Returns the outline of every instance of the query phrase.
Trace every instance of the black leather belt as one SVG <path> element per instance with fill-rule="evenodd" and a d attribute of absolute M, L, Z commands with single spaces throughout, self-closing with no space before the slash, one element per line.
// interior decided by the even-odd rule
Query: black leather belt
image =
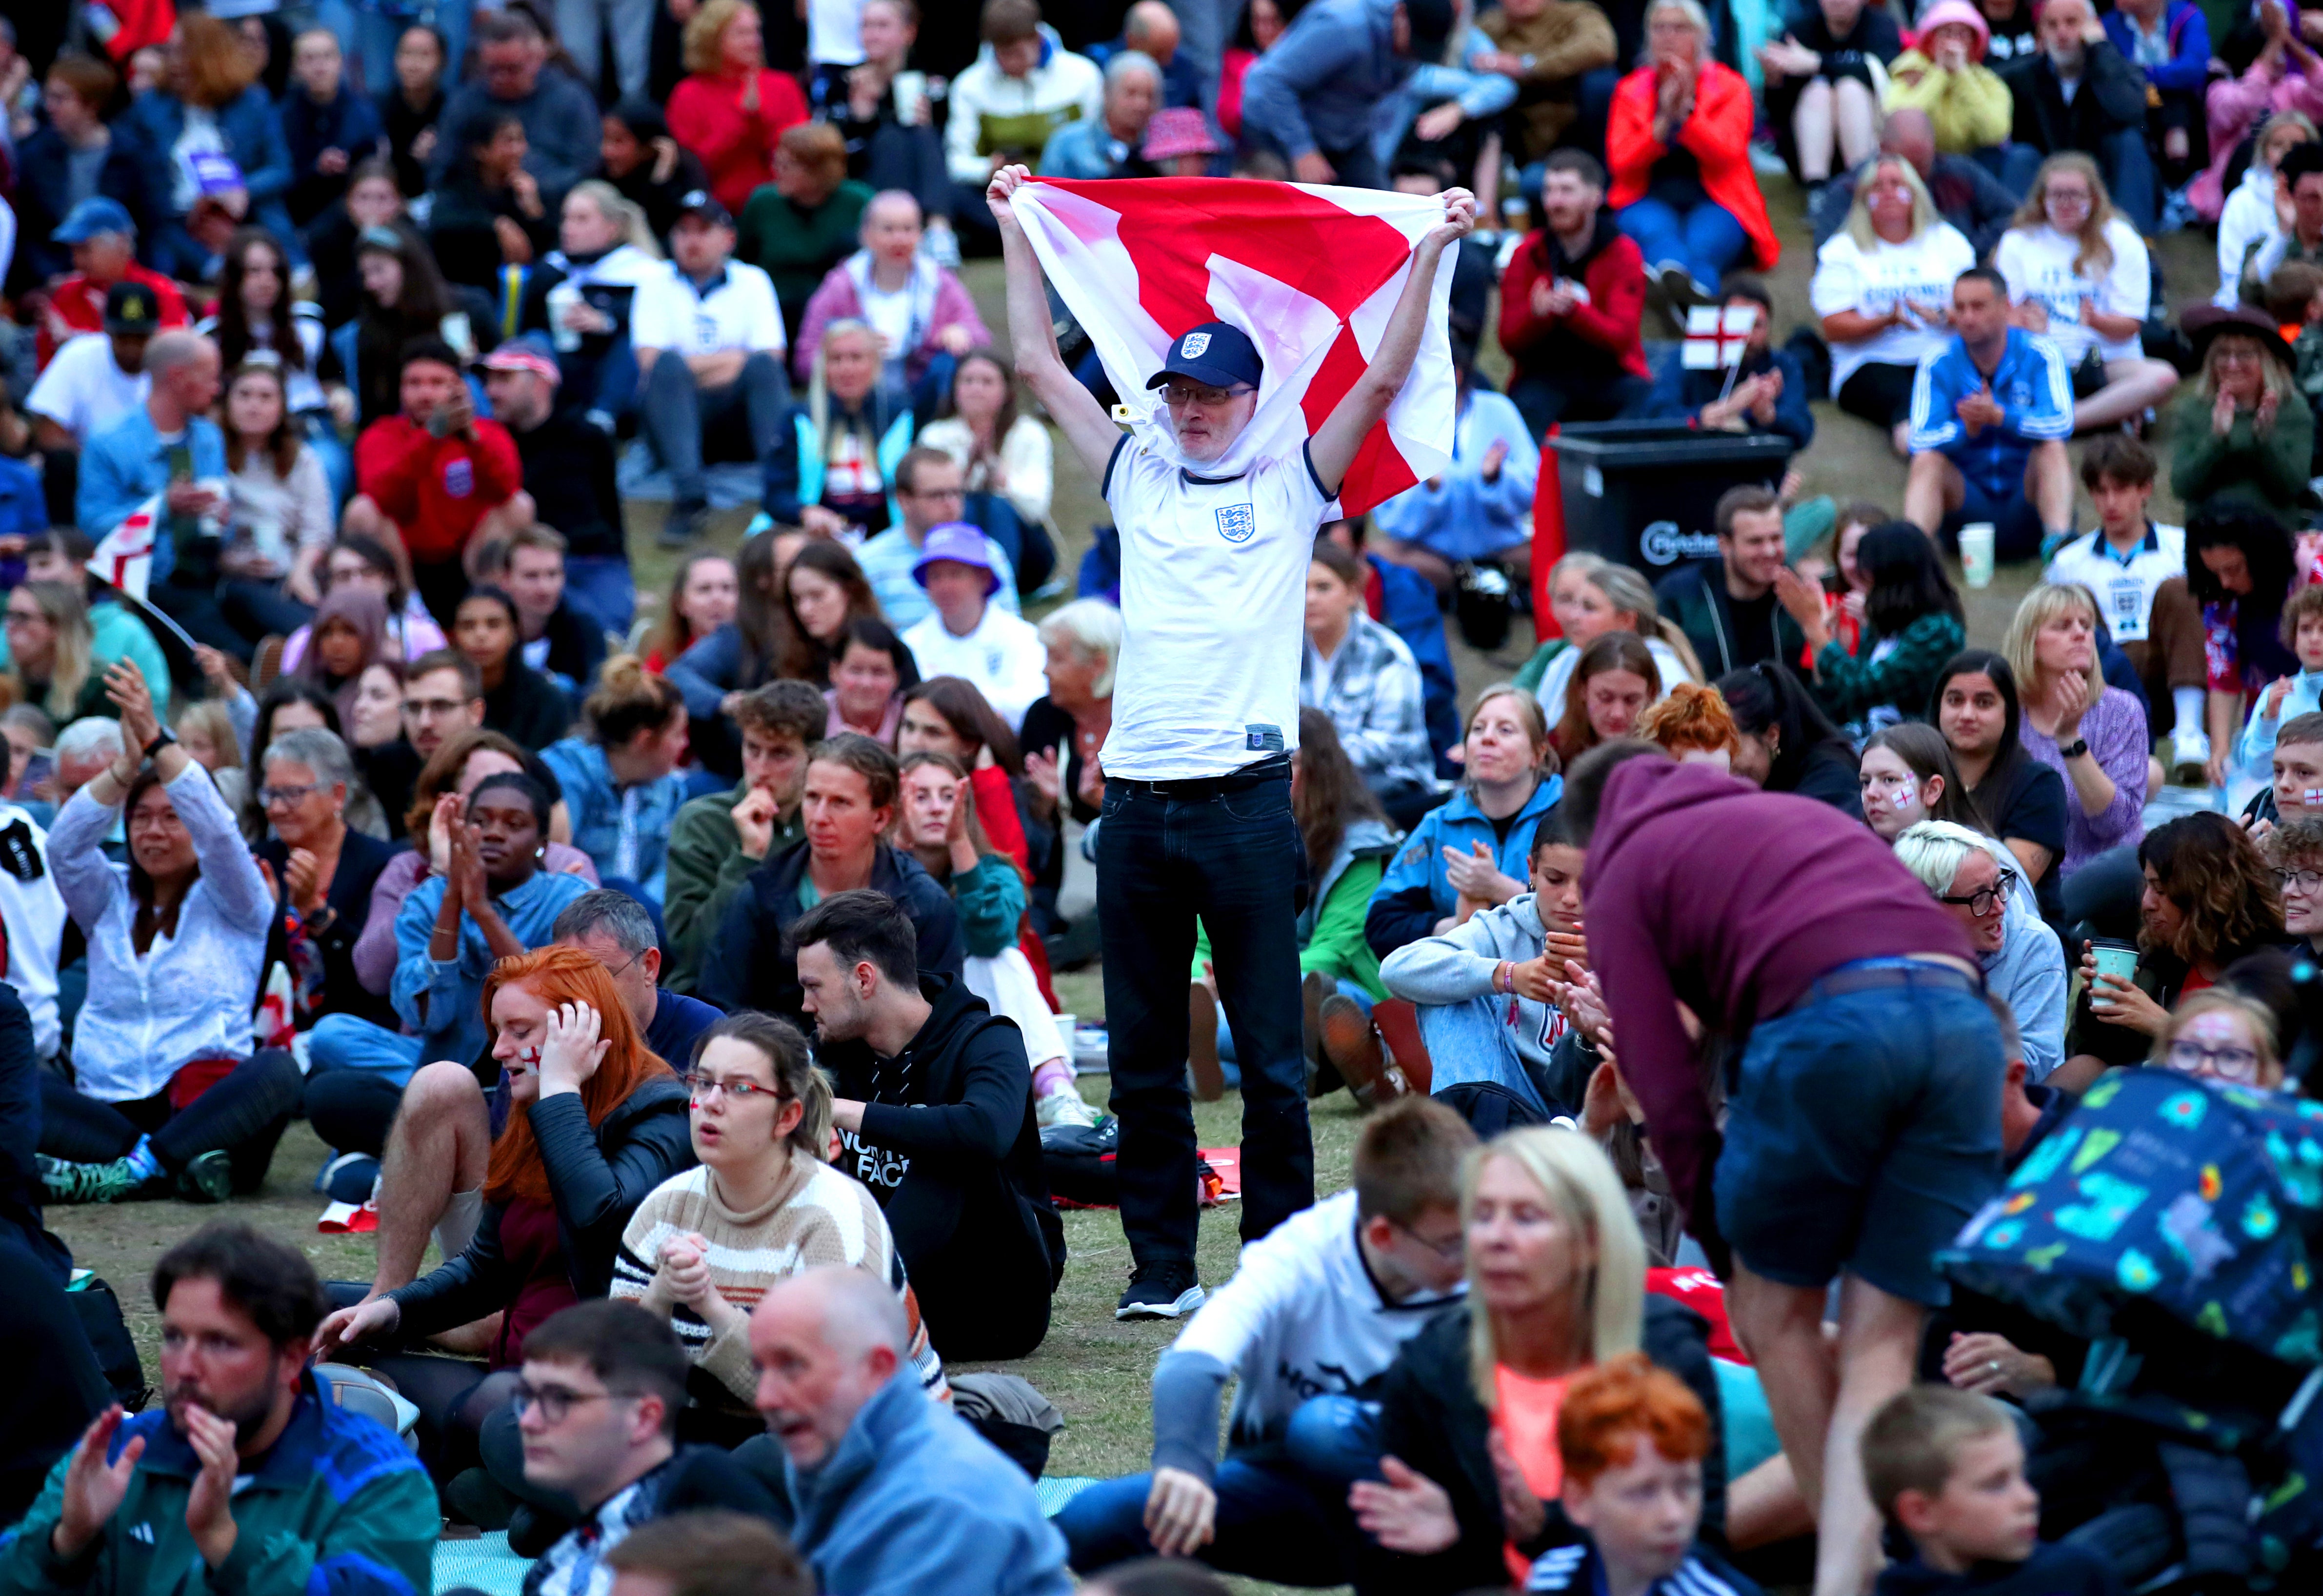
<path fill-rule="evenodd" d="M 1120 787 L 1129 793 L 1176 801 L 1199 802 L 1249 789 L 1272 780 L 1288 778 L 1291 768 L 1289 754 L 1274 755 L 1219 776 L 1178 780 L 1147 781 L 1108 775 L 1107 785 Z"/>

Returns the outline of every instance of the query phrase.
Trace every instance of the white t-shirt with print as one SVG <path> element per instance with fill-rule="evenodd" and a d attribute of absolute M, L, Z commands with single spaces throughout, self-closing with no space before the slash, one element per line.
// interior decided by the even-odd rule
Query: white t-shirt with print
<path fill-rule="evenodd" d="M 2113 257 L 2109 268 L 2095 277 L 2076 265 L 2080 243 L 2045 223 L 2035 228 L 2013 228 L 2004 234 L 1995 251 L 1994 264 L 2006 280 L 2012 303 L 2039 300 L 2048 312 L 2046 336 L 2057 346 L 2069 370 L 2082 361 L 2093 344 L 2104 361 L 2139 359 L 2143 347 L 2136 333 L 2119 340 L 2103 340 L 2082 318 L 2083 301 L 2091 299 L 2100 313 L 2144 320 L 2152 300 L 2148 251 L 2140 234 L 2117 216 L 2107 223 L 2102 234 Z"/>
<path fill-rule="evenodd" d="M 672 263 L 641 280 L 632 298 L 630 337 L 634 348 L 675 352 L 681 356 L 708 354 L 730 350 L 779 353 L 786 348 L 785 328 L 770 278 L 762 269 L 731 260 L 702 292 Z"/>
<path fill-rule="evenodd" d="M 1125 634 L 1108 736 L 1099 757 L 1106 774 L 1154 782 L 1217 776 L 1297 747 L 1306 580 L 1315 536 L 1332 497 L 1318 482 L 1305 445 L 1225 481 L 1201 478 L 1164 460 L 1125 435 L 1104 472 L 1103 494 L 1115 517 L 1122 551 L 1121 604 Z"/>
<path fill-rule="evenodd" d="M 83 445 L 146 400 L 151 381 L 144 373 L 124 373 L 115 362 L 109 338 L 102 333 L 83 333 L 65 341 L 39 376 L 25 400 L 25 409 L 56 422 Z"/>
<path fill-rule="evenodd" d="M 1974 249 L 1958 230 L 1940 221 L 1924 230 L 1918 239 L 1899 245 L 1880 241 L 1868 253 L 1843 230 L 1820 248 L 1811 289 L 1812 307 L 1818 317 L 1850 310 L 1874 317 L 1887 315 L 1902 298 L 1922 307 L 1950 307 L 1955 279 L 1976 263 Z M 1831 343 L 1833 395 L 1864 363 L 1879 363 L 1915 367 L 1925 353 L 1945 347 L 1952 335 L 1947 326 L 1895 325 L 1867 339 Z"/>

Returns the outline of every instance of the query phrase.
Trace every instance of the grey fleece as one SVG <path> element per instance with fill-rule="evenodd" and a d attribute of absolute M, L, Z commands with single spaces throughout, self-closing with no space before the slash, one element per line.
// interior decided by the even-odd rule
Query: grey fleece
<path fill-rule="evenodd" d="M 1546 932 L 1538 913 L 1535 894 L 1528 892 L 1500 906 L 1476 913 L 1463 925 L 1397 949 L 1382 961 L 1380 977 L 1392 995 L 1425 1005 L 1448 1005 L 1492 995 L 1492 977 L 1501 960 L 1524 961 L 1542 955 Z M 1518 996 L 1511 1039 L 1528 1070 L 1538 1080 L 1550 1078 L 1553 1047 L 1545 1041 L 1556 1012 L 1553 1005 Z M 1500 995 L 1496 1001 L 1504 1005 L 1512 999 Z"/>

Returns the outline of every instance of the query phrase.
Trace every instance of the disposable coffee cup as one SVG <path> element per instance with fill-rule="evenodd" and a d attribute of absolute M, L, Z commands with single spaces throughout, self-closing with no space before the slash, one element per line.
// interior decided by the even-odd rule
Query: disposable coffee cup
<path fill-rule="evenodd" d="M 1963 525 L 1958 534 L 1959 548 L 1966 585 L 1973 590 L 1988 587 L 1994 576 L 1996 530 L 1994 524 L 1979 522 Z"/>
<path fill-rule="evenodd" d="M 2134 982 L 2138 956 L 2135 945 L 2125 941 L 2109 940 L 2092 940 L 2091 949 L 2097 977 L 2113 976 L 2126 982 Z M 2106 1007 L 2115 1006 L 2106 989 L 2092 986 L 2091 996 L 2093 1005 Z"/>

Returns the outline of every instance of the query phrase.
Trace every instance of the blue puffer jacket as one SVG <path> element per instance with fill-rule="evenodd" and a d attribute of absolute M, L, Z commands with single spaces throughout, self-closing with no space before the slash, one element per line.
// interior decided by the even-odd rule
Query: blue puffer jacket
<path fill-rule="evenodd" d="M 1442 851 L 1447 847 L 1465 854 L 1478 841 L 1492 853 L 1499 869 L 1520 883 L 1529 882 L 1530 841 L 1538 822 L 1562 797 L 1562 777 L 1552 775 L 1542 781 L 1501 838 L 1465 788 L 1456 791 L 1449 801 L 1423 816 L 1388 866 L 1365 918 L 1365 940 L 1381 958 L 1434 933 L 1437 922 L 1455 912 L 1457 897 L 1447 877 Z"/>

